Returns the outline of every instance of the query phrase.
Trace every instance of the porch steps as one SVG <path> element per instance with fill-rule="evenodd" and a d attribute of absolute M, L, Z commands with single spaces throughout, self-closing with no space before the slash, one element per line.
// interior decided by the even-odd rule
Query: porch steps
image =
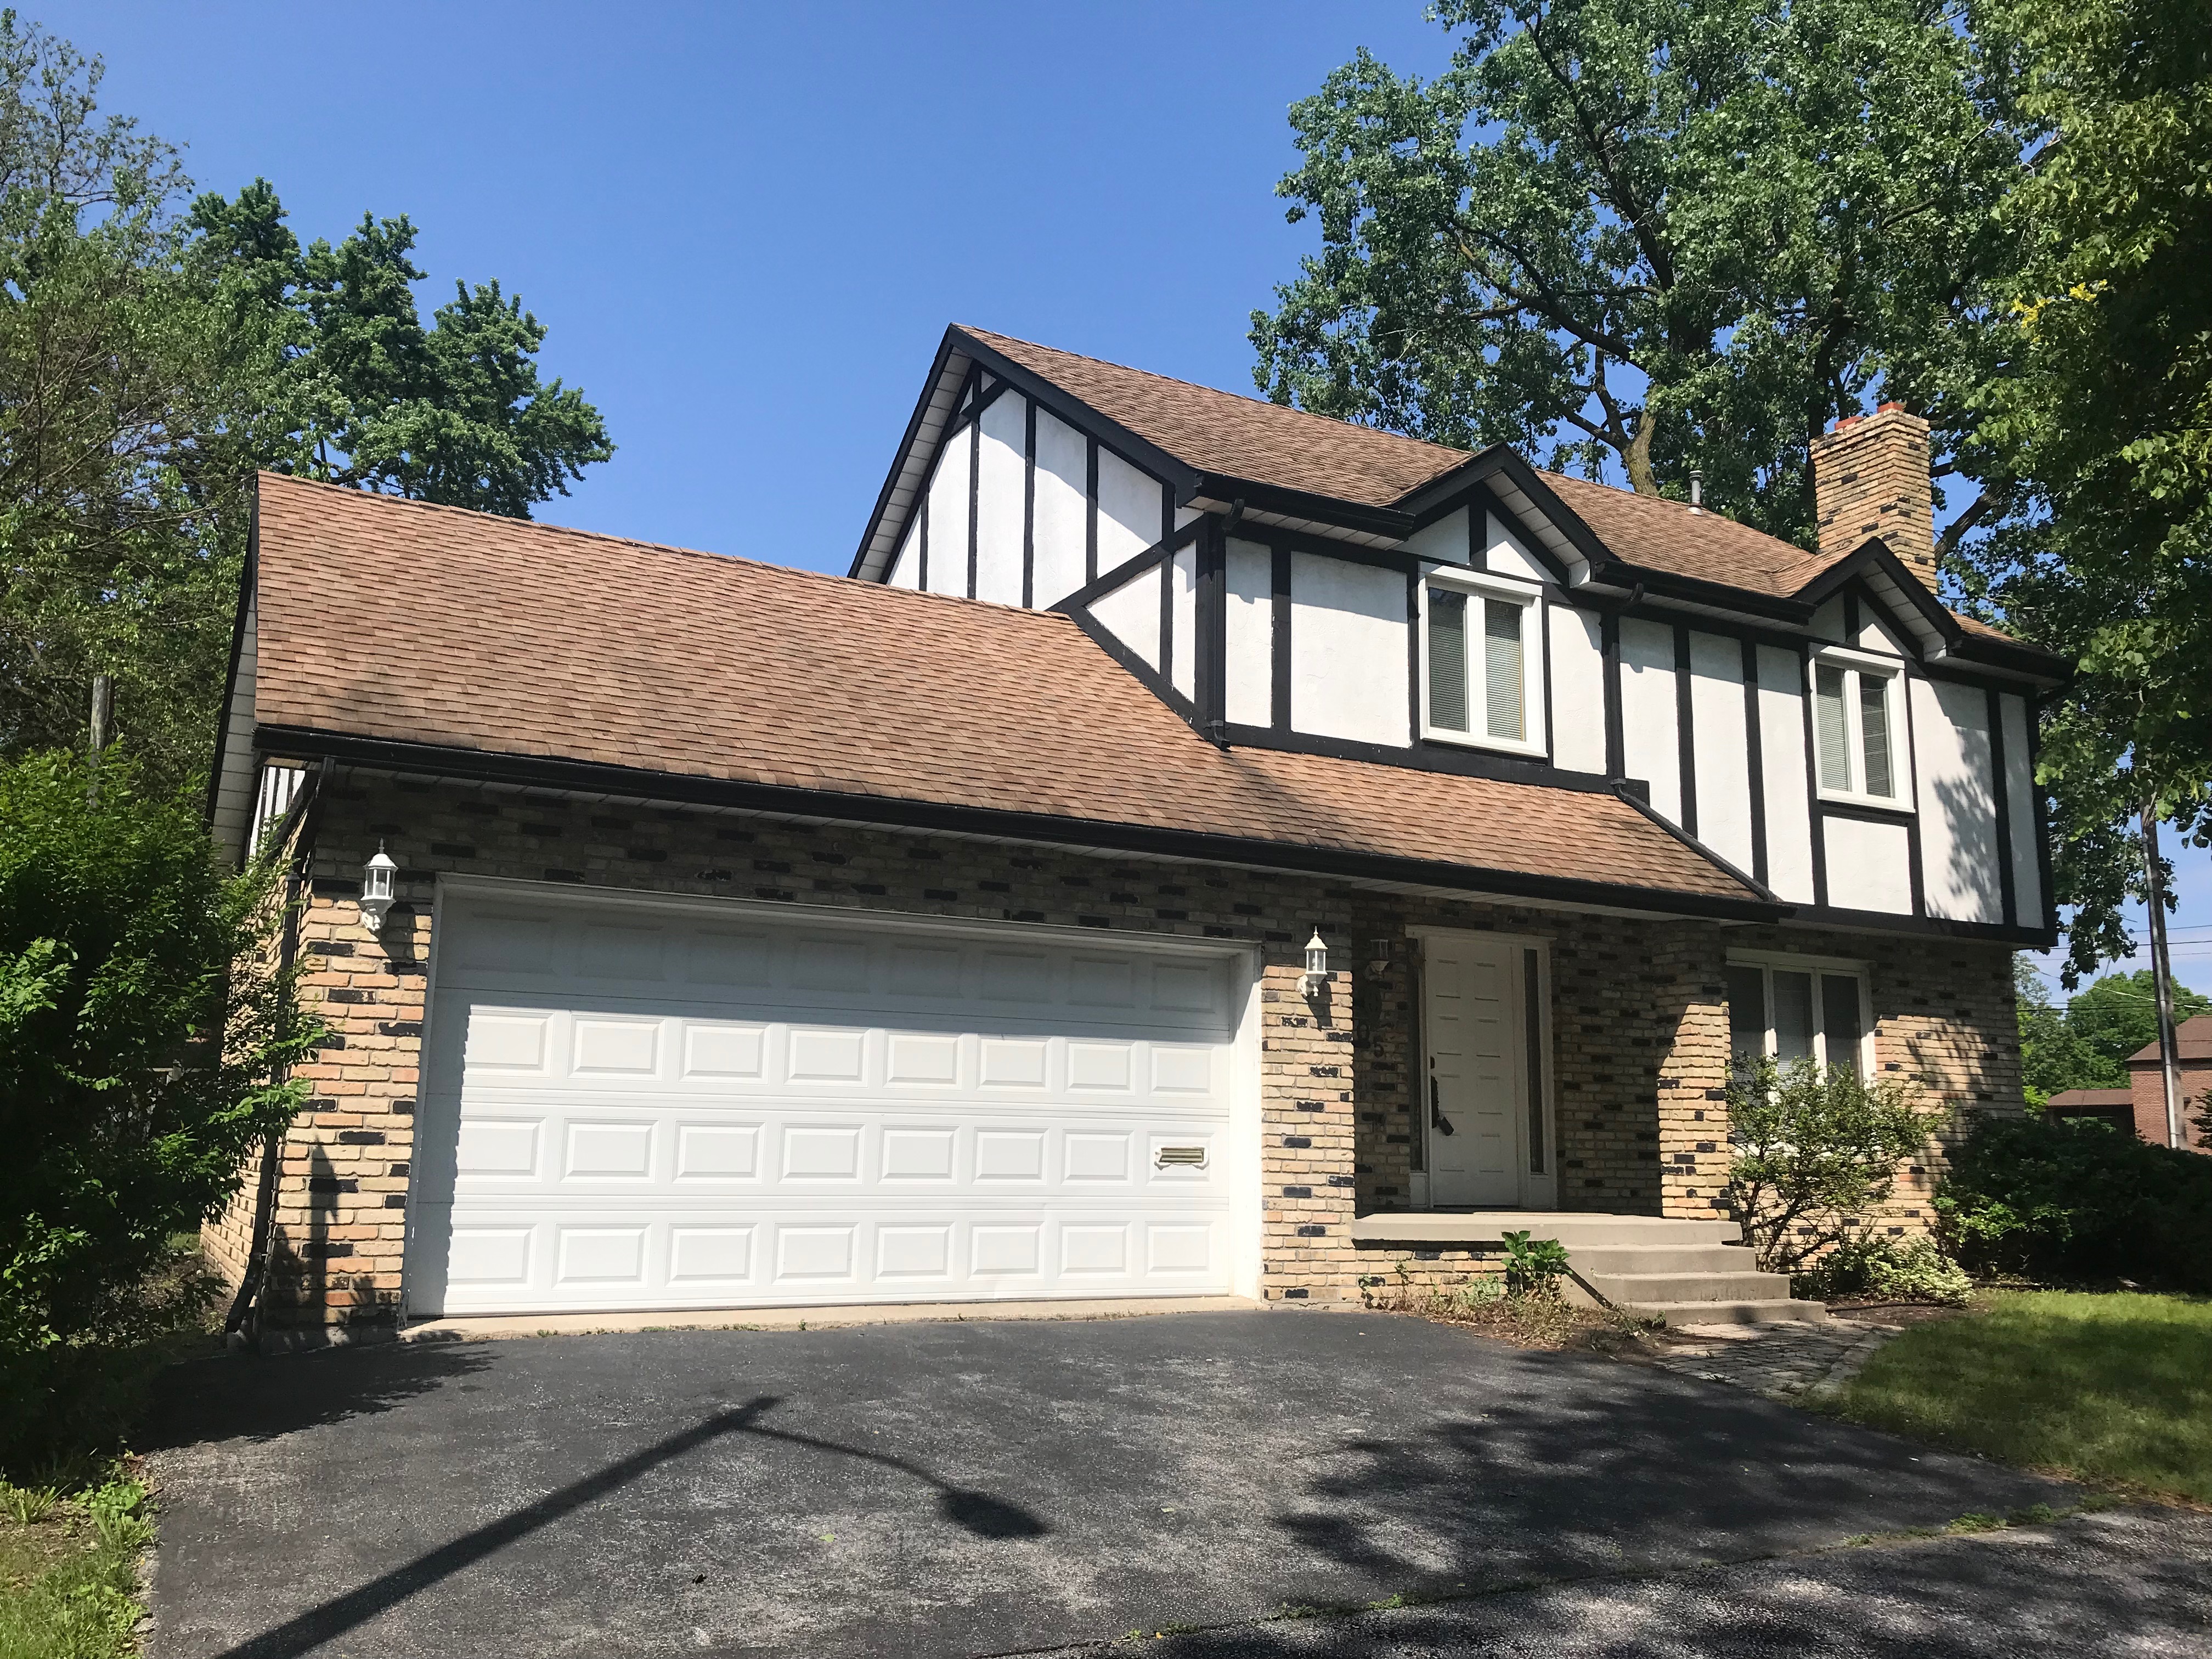
<path fill-rule="evenodd" d="M 1375 1245 L 1502 1248 L 1504 1232 L 1526 1231 L 1535 1239 L 1557 1239 L 1566 1249 L 1577 1285 L 1607 1304 L 1641 1316 L 1663 1318 L 1669 1324 L 1825 1322 L 1825 1304 L 1791 1298 L 1787 1277 L 1755 1271 L 1734 1222 L 1576 1212 L 1475 1211 L 1380 1212 L 1355 1218 L 1351 1231 L 1353 1241 Z"/>

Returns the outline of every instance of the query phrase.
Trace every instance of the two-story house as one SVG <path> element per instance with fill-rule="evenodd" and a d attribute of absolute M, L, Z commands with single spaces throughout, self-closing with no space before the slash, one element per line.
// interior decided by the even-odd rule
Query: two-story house
<path fill-rule="evenodd" d="M 1682 1249 L 1718 1247 L 1730 1054 L 1759 1052 L 1912 1077 L 1952 1105 L 2013 1109 L 2020 1097 L 2009 954 L 2052 940 L 2033 709 L 2063 665 L 1946 609 L 1936 596 L 1925 424 L 1889 407 L 1817 442 L 1821 550 L 1809 554 L 1705 510 L 1536 471 L 1504 447 L 1469 454 L 959 327 L 946 333 L 846 579 L 264 477 L 212 811 L 233 847 L 276 846 L 295 862 L 307 994 L 338 1035 L 307 1072 L 316 1098 L 211 1237 L 233 1272 L 270 1242 L 269 1318 L 311 1323 L 441 1315 L 1209 1295 L 1341 1302 L 1373 1273 L 1477 1272 L 1516 1215 L 1582 1247 L 1589 1281 L 1626 1302 L 1777 1310 L 1787 1291 Z M 1924 1221 L 1926 1168 L 1911 1170 L 1888 1225 Z"/>

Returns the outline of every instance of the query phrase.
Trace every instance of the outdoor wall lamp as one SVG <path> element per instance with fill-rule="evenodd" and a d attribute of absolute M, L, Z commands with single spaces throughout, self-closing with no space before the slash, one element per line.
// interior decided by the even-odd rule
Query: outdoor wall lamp
<path fill-rule="evenodd" d="M 360 910 L 364 921 L 372 932 L 380 932 L 387 915 L 394 904 L 397 866 L 380 842 L 379 851 L 364 866 Z"/>
<path fill-rule="evenodd" d="M 1304 950 L 1304 970 L 1301 981 L 1302 994 L 1310 1000 L 1319 996 L 1327 986 L 1328 972 L 1327 946 L 1316 927 Z"/>

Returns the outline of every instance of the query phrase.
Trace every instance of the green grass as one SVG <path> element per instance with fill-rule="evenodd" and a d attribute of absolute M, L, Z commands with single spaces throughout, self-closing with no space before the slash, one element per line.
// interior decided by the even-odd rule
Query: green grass
<path fill-rule="evenodd" d="M 1856 1422 L 2127 1492 L 2212 1504 L 2212 1300 L 2148 1293 L 2000 1292 L 1971 1315 L 1913 1326 L 1881 1351 L 1836 1401 L 1832 1409 Z"/>
<path fill-rule="evenodd" d="M 16 1518 L 41 1506 L 0 1504 L 0 1655 L 8 1659 L 121 1659 L 137 1651 L 133 1630 L 143 1612 L 137 1599 L 137 1561 L 152 1533 L 143 1514 L 145 1491 L 135 1481 L 118 1474 L 47 1509 L 33 1522 Z"/>

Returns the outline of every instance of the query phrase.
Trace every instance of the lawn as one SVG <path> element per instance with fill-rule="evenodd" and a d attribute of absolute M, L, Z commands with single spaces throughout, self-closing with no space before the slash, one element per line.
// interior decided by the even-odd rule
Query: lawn
<path fill-rule="evenodd" d="M 1881 1350 L 1836 1401 L 1834 1410 L 1859 1423 L 2123 1490 L 2212 1504 L 2212 1299 L 2142 1293 L 1997 1292 L 1972 1314 L 1913 1327 Z"/>
<path fill-rule="evenodd" d="M 137 1561 L 151 1534 L 143 1514 L 143 1487 L 120 1474 L 67 1499 L 48 1488 L 0 1487 L 0 1655 L 9 1659 L 119 1659 L 137 1650 L 133 1632 L 142 1611 L 137 1601 Z"/>

